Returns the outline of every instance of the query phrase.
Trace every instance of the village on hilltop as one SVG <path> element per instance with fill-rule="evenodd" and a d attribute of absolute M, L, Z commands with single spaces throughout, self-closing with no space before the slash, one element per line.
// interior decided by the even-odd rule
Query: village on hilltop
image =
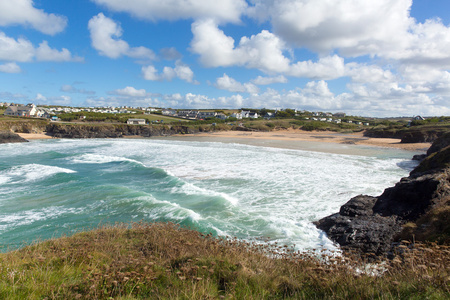
<path fill-rule="evenodd" d="M 157 115 L 194 121 L 195 120 L 208 120 L 213 119 L 225 121 L 229 119 L 233 120 L 252 119 L 264 119 L 269 120 L 275 118 L 302 117 L 302 119 L 307 120 L 339 124 L 343 122 L 356 124 L 357 125 L 370 126 L 369 122 L 358 120 L 350 120 L 346 114 L 342 112 L 335 113 L 323 112 L 309 112 L 304 110 L 290 109 L 275 109 L 271 110 L 265 109 L 257 110 L 246 109 L 234 110 L 197 110 L 143 107 L 131 107 L 127 106 L 115 107 L 77 107 L 55 106 L 37 106 L 31 103 L 26 105 L 4 102 L 0 102 L 0 107 L 6 108 L 3 114 L 6 116 L 20 117 L 43 118 L 55 121 L 59 120 L 58 115 L 65 114 L 79 114 L 81 120 L 84 119 L 83 113 L 119 114 Z M 133 118 L 129 118 L 126 123 L 140 125 L 149 123 L 146 119 Z M 411 120 L 421 121 L 426 119 L 420 116 L 415 116 Z"/>

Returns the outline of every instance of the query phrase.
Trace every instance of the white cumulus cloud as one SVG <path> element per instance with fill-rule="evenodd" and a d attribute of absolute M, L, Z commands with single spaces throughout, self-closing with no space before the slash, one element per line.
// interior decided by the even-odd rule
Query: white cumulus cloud
<path fill-rule="evenodd" d="M 225 73 L 222 77 L 218 78 L 217 79 L 214 85 L 216 88 L 229 91 L 232 92 L 253 93 L 258 93 L 259 91 L 258 87 L 255 85 L 251 83 L 245 83 L 243 84 L 230 77 L 226 74 Z"/>
<path fill-rule="evenodd" d="M 178 78 L 189 83 L 198 84 L 198 81 L 194 80 L 194 73 L 190 67 L 184 64 L 180 61 L 176 61 L 174 68 L 168 66 L 164 67 L 162 73 L 159 73 L 157 69 L 152 65 L 142 67 L 142 74 L 144 79 L 152 81 L 170 81 L 174 79 L 174 78 Z"/>
<path fill-rule="evenodd" d="M 8 63 L 0 65 L 0 72 L 7 73 L 19 73 L 21 72 L 21 68 L 16 63 L 12 62 Z"/>
<path fill-rule="evenodd" d="M 286 77 L 282 75 L 278 75 L 280 76 L 272 77 L 266 77 L 260 76 L 250 81 L 253 83 L 257 85 L 269 85 L 275 83 L 287 83 L 288 81 Z"/>
<path fill-rule="evenodd" d="M 64 30 L 67 24 L 67 17 L 47 13 L 40 9 L 35 8 L 32 0 L 2 0 L 0 3 L 0 26 L 21 25 L 30 26 L 43 33 L 53 35 L 58 33 Z"/>
<path fill-rule="evenodd" d="M 193 19 L 212 18 L 219 22 L 229 22 L 238 23 L 242 14 L 248 6 L 245 0 L 223 0 L 219 1 L 203 0 L 167 0 L 163 1 L 157 0 L 136 0 L 132 1 L 124 0 L 91 0 L 99 5 L 103 5 L 112 10 L 116 11 L 129 13 L 142 19 L 155 21 L 158 20 L 166 20 Z"/>
<path fill-rule="evenodd" d="M 80 57 L 74 56 L 76 57 L 73 57 L 70 51 L 65 48 L 63 48 L 60 52 L 59 50 L 50 48 L 47 41 L 43 41 L 36 50 L 36 57 L 38 61 L 42 61 L 65 62 L 69 62 L 71 61 L 80 62 L 84 61 L 84 59 Z"/>
<path fill-rule="evenodd" d="M 76 62 L 81 62 L 85 60 L 77 56 L 72 56 L 71 52 L 64 48 L 61 50 L 54 49 L 49 46 L 47 41 L 43 41 L 36 49 L 31 42 L 23 38 L 16 39 L 6 36 L 4 32 L 0 32 L 0 61 L 27 62 L 33 61 L 33 59 L 40 61 L 67 62 L 73 61 Z"/>
<path fill-rule="evenodd" d="M 377 54 L 381 49 L 396 48 L 404 42 L 401 34 L 406 33 L 413 21 L 408 14 L 413 0 L 385 0 L 371 1 L 349 0 L 336 1 L 322 0 L 280 0 L 274 1 L 254 0 L 255 6 L 249 11 L 250 15 L 261 20 L 270 20 L 274 28 L 274 32 L 290 43 L 300 47 L 305 47 L 317 52 L 326 53 L 334 49 L 339 49 L 343 54 L 355 56 L 367 54 Z"/>
<path fill-rule="evenodd" d="M 329 56 L 319 59 L 318 62 L 306 61 L 302 61 L 292 65 L 289 70 L 288 74 L 295 77 L 305 77 L 315 79 L 333 79 L 341 77 L 345 75 L 345 68 L 344 59 L 336 55 L 332 56 Z"/>
<path fill-rule="evenodd" d="M 266 72 L 281 72 L 286 71 L 289 67 L 289 59 L 282 54 L 285 49 L 284 42 L 276 36 L 265 29 L 259 34 L 248 37 L 242 37 L 237 47 L 233 38 L 225 34 L 212 19 L 196 21 L 192 25 L 192 30 L 194 37 L 191 43 L 191 51 L 200 55 L 200 60 L 202 64 L 208 67 L 224 67 L 236 65 L 251 68 L 259 69 Z"/>
<path fill-rule="evenodd" d="M 0 31 L 0 60 L 6 61 L 27 62 L 32 60 L 35 54 L 35 49 L 31 42 L 23 38 L 19 38 L 16 40 L 13 38 L 6 36 L 6 34 Z"/>
<path fill-rule="evenodd" d="M 138 97 L 145 97 L 148 95 L 145 89 L 139 89 L 139 90 L 133 87 L 128 86 L 122 89 L 117 89 L 112 92 L 110 92 L 110 94 L 121 95 L 119 96 Z"/>
<path fill-rule="evenodd" d="M 100 13 L 89 20 L 88 27 L 90 33 L 92 45 L 101 55 L 116 59 L 122 56 L 127 56 L 139 59 L 154 59 L 155 55 L 152 50 L 144 47 L 130 47 L 128 43 L 120 38 L 121 38 L 123 31 L 120 25 L 113 20 L 107 17 L 102 13 Z"/>

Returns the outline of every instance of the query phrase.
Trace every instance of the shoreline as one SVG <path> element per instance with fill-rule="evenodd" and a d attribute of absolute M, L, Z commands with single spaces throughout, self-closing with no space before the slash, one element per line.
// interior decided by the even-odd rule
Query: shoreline
<path fill-rule="evenodd" d="M 203 133 L 187 134 L 177 134 L 172 136 L 177 138 L 184 137 L 197 137 L 239 139 L 258 140 L 264 140 L 292 142 L 308 141 L 341 144 L 362 145 L 380 147 L 399 149 L 409 151 L 418 151 L 425 152 L 431 145 L 431 143 L 400 143 L 401 139 L 385 138 L 372 138 L 363 136 L 363 132 L 351 133 L 339 133 L 328 131 L 311 131 L 313 132 L 291 129 L 279 130 L 267 132 L 232 131 L 219 131 Z M 20 136 L 28 140 L 52 139 L 53 137 L 44 133 L 16 133 Z M 138 136 L 127 136 L 124 138 L 141 138 Z"/>
<path fill-rule="evenodd" d="M 16 133 L 16 134 L 25 139 L 30 140 L 51 139 L 53 138 L 53 137 L 44 133 Z"/>
<path fill-rule="evenodd" d="M 215 138 L 230 138 L 256 140 L 290 141 L 295 142 L 305 141 L 314 142 L 319 142 L 341 144 L 361 145 L 399 149 L 409 151 L 419 151 L 426 152 L 431 145 L 431 143 L 400 143 L 401 139 L 385 138 L 372 138 L 363 136 L 363 132 L 353 133 L 339 133 L 327 131 L 315 131 L 311 132 L 299 130 L 288 129 L 268 132 L 256 132 L 234 131 L 222 131 L 206 133 L 201 133 L 186 135 L 177 134 L 176 137 L 187 137 L 189 136 Z"/>

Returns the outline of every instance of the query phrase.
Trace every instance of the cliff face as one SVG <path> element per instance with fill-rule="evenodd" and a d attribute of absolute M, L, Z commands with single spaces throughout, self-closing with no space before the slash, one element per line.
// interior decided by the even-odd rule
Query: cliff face
<path fill-rule="evenodd" d="M 48 122 L 47 120 L 33 119 L 18 119 L 14 120 L 0 120 L 0 131 L 9 131 L 23 133 L 41 133 L 45 132 Z"/>
<path fill-rule="evenodd" d="M 46 130 L 48 134 L 58 138 L 118 138 L 126 136 L 140 136 L 145 137 L 160 136 L 164 136 L 183 133 L 195 133 L 195 130 L 186 126 L 156 125 L 152 126 L 147 126 L 119 124 L 84 125 L 80 124 L 60 124 L 52 123 L 47 126 Z"/>
<path fill-rule="evenodd" d="M 408 177 L 404 178 L 393 187 L 386 189 L 381 196 L 375 197 L 361 195 L 353 198 L 341 207 L 340 212 L 317 221 L 316 226 L 326 232 L 329 238 L 341 245 L 345 249 L 356 249 L 366 253 L 374 253 L 378 255 L 386 255 L 399 234 L 403 231 L 405 224 L 411 224 L 436 210 L 448 209 L 450 201 L 450 134 L 446 134 L 437 140 L 430 149 L 430 153 Z M 411 238 L 405 236 L 401 238 Z"/>
<path fill-rule="evenodd" d="M 392 138 L 401 139 L 401 143 L 433 143 L 437 139 L 445 134 L 449 130 L 448 126 L 434 126 L 436 127 L 414 128 L 377 128 L 366 130 L 363 134 L 368 137 L 379 138 Z"/>

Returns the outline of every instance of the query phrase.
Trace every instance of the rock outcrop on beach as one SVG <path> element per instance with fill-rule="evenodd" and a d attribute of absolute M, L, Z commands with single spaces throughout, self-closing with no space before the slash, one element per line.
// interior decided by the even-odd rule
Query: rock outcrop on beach
<path fill-rule="evenodd" d="M 0 144 L 5 143 L 16 143 L 27 142 L 29 141 L 25 139 L 14 133 L 10 131 L 0 131 Z"/>
<path fill-rule="evenodd" d="M 403 178 L 393 187 L 387 188 L 382 195 L 375 197 L 360 195 L 353 198 L 341 207 L 340 212 L 324 218 L 315 223 L 318 228 L 326 232 L 329 238 L 336 242 L 344 249 L 354 249 L 366 253 L 373 253 L 377 255 L 387 255 L 391 249 L 392 245 L 404 230 L 406 224 L 414 227 L 416 221 L 431 213 L 435 210 L 444 211 L 444 215 L 448 214 L 450 201 L 450 133 L 447 133 L 436 140 L 430 148 L 425 159 L 411 172 L 409 177 Z M 430 227 L 432 224 L 422 224 L 422 227 Z M 435 230 L 447 230 L 446 228 Z M 403 233 L 402 238 L 406 238 Z"/>
<path fill-rule="evenodd" d="M 85 124 L 62 124 L 52 123 L 46 127 L 47 134 L 57 138 L 119 138 L 127 136 L 139 136 L 143 137 L 162 136 L 167 136 L 175 134 L 189 134 L 197 132 L 191 127 L 179 125 L 159 125 L 151 126 L 137 125 L 115 124 L 83 125 Z"/>
<path fill-rule="evenodd" d="M 401 139 L 401 143 L 433 143 L 437 139 L 444 135 L 449 130 L 448 126 L 430 126 L 425 128 L 404 127 L 396 128 L 375 128 L 369 129 L 364 132 L 364 136 L 368 137 L 377 138 L 388 138 Z"/>

